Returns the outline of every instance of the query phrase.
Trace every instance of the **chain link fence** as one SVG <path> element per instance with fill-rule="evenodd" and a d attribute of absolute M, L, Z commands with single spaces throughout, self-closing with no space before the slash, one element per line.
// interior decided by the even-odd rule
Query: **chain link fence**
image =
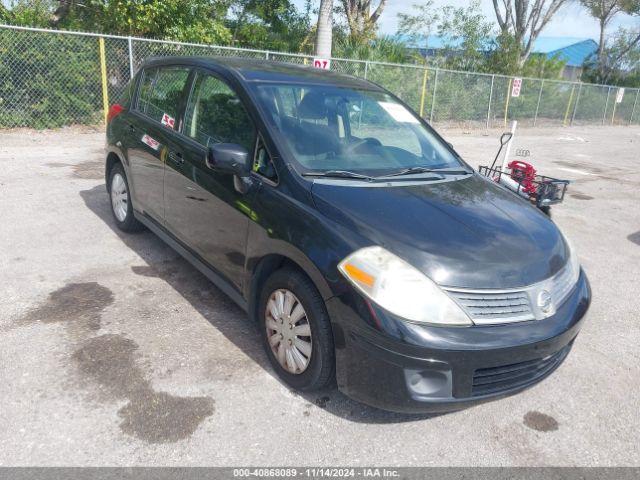
<path fill-rule="evenodd" d="M 117 99 L 144 60 L 151 56 L 181 55 L 198 56 L 235 56 L 311 65 L 313 56 L 267 51 L 103 35 L 8 26 L 0 26 L 0 128 L 28 127 L 42 129 L 74 124 L 97 125 L 104 121 L 105 107 Z M 358 76 L 379 84 L 393 92 L 427 120 L 435 124 L 471 128 L 505 127 L 512 120 L 531 126 L 608 125 L 640 124 L 639 89 L 625 89 L 621 96 L 618 87 L 551 80 L 522 78 L 519 97 L 512 96 L 515 78 L 506 76 L 454 71 L 420 66 L 345 59 L 331 59 L 331 69 L 338 72 Z"/>

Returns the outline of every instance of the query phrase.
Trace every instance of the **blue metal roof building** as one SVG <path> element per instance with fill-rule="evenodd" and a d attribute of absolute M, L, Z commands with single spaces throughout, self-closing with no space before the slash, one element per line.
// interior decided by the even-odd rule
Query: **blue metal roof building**
<path fill-rule="evenodd" d="M 597 51 L 598 45 L 593 39 L 589 39 L 572 37 L 539 37 L 534 43 L 533 52 L 547 55 L 550 58 L 556 55 L 567 62 L 567 66 L 576 67 L 582 67 L 588 58 Z"/>

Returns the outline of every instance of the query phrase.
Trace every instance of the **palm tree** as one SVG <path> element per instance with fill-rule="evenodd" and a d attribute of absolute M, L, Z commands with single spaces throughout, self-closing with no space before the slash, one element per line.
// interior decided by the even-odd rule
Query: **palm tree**
<path fill-rule="evenodd" d="M 315 55 L 324 58 L 330 58 L 332 49 L 332 22 L 333 0 L 321 0 L 318 18 L 317 31 L 315 49 Z"/>

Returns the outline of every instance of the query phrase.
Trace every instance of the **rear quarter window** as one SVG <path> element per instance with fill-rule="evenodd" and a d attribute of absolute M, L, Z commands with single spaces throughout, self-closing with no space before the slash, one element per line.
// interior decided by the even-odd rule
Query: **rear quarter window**
<path fill-rule="evenodd" d="M 137 110 L 143 113 L 152 119 L 170 128 L 177 129 L 177 118 L 183 93 L 189 74 L 189 69 L 185 67 L 158 67 L 160 68 L 145 69 L 142 74 L 138 98 Z"/>

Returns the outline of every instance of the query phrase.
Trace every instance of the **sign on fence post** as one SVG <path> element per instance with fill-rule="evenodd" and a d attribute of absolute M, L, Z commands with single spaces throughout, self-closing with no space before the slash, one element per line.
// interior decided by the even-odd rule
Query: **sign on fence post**
<path fill-rule="evenodd" d="M 613 109 L 611 121 L 611 125 L 614 125 L 615 115 L 617 104 L 623 103 L 622 102 L 624 96 L 625 90 L 623 87 L 619 87 L 617 91 L 616 96 L 615 102 L 613 106 Z"/>
<path fill-rule="evenodd" d="M 314 58 L 313 61 L 313 66 L 316 68 L 325 69 L 329 70 L 330 68 L 331 61 L 330 59 L 318 58 Z"/>
<path fill-rule="evenodd" d="M 513 80 L 511 91 L 511 97 L 519 97 L 522 84 L 522 78 L 515 77 Z"/>

